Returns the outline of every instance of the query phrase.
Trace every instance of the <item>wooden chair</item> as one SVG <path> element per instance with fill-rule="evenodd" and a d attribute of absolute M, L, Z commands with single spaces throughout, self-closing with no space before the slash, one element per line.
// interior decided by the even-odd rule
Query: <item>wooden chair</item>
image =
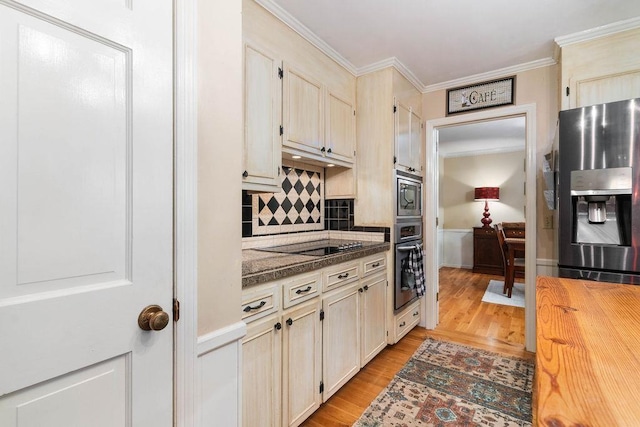
<path fill-rule="evenodd" d="M 516 257 L 513 261 L 513 265 L 510 265 L 509 261 L 508 248 L 505 242 L 505 231 L 502 223 L 501 223 L 494 226 L 503 258 L 504 270 L 504 284 L 503 293 L 507 293 L 507 297 L 511 298 L 514 281 L 516 272 L 520 272 L 524 273 L 525 267 L 525 258 Z"/>

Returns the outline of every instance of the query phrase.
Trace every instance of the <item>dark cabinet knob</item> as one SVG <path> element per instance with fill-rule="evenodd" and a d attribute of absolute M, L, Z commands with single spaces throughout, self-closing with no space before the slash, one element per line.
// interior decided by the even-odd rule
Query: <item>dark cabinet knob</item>
<path fill-rule="evenodd" d="M 281 330 L 282 326 L 280 322 L 279 322 L 275 324 L 274 327 L 277 330 Z"/>
<path fill-rule="evenodd" d="M 369 288 L 368 285 L 365 285 L 364 288 L 365 291 L 368 291 Z"/>
<path fill-rule="evenodd" d="M 290 326 L 293 324 L 293 320 L 290 318 L 289 317 L 286 321 L 286 323 L 289 327 Z"/>
<path fill-rule="evenodd" d="M 361 294 L 363 292 L 363 288 L 359 288 L 358 290 Z"/>
<path fill-rule="evenodd" d="M 330 147 L 327 151 L 327 153 L 331 154 L 332 153 L 332 149 Z"/>
<path fill-rule="evenodd" d="M 248 172 L 245 170 L 242 175 L 244 178 L 248 177 Z"/>

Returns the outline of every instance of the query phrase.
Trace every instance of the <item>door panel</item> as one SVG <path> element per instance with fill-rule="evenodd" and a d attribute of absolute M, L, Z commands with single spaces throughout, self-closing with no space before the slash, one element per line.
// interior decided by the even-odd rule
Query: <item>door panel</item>
<path fill-rule="evenodd" d="M 128 153 L 126 103 L 131 99 L 126 89 L 125 70 L 127 66 L 126 53 L 65 29 L 28 17 L 16 21 L 3 14 L 3 33 L 12 33 L 17 39 L 10 41 L 4 39 L 2 52 L 17 58 L 17 70 L 12 79 L 5 79 L 1 84 L 16 87 L 10 98 L 15 121 L 7 124 L 2 153 L 2 167 L 5 172 L 5 190 L 13 196 L 8 204 L 13 220 L 2 223 L 6 254 L 13 253 L 3 258 L 1 297 L 18 296 L 126 279 L 126 249 L 130 244 L 127 194 L 131 192 L 130 179 L 127 173 Z"/>
<path fill-rule="evenodd" d="M 170 1 L 67 1 L 26 1 L 22 4 L 0 0 L 0 92 L 4 98 L 0 106 L 0 207 L 0 330 L 3 344 L 0 353 L 0 426 L 141 425 L 152 420 L 157 425 L 172 425 L 172 323 L 162 331 L 142 331 L 137 324 L 138 315 L 146 305 L 158 304 L 170 312 L 172 296 L 172 5 Z"/>
<path fill-rule="evenodd" d="M 125 425 L 128 418 L 127 400 L 120 397 L 129 395 L 127 385 L 130 380 L 130 355 L 123 355 L 81 370 L 74 372 L 7 396 L 3 403 L 9 410 L 0 412 L 0 425 L 6 426 L 33 427 L 56 425 L 104 427 Z"/>

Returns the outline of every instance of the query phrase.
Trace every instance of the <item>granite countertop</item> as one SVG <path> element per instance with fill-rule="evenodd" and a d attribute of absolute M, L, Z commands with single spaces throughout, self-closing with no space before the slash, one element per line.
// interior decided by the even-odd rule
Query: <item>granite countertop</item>
<path fill-rule="evenodd" d="M 364 257 L 389 250 L 390 242 L 363 242 L 363 247 L 334 254 L 321 256 L 291 254 L 255 249 L 243 249 L 242 272 L 242 287 L 244 288 L 310 271 Z M 332 244 L 348 243 L 348 241 L 332 240 Z"/>

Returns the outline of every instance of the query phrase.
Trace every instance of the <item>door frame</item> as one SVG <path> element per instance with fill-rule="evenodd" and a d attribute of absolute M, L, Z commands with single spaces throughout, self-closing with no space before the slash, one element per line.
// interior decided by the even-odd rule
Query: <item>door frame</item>
<path fill-rule="evenodd" d="M 197 426 L 196 364 L 197 360 L 197 151 L 197 35 L 198 31 L 197 0 L 174 0 L 174 192 L 174 296 L 180 303 L 180 320 L 175 323 L 174 334 L 174 426 Z"/>
<path fill-rule="evenodd" d="M 535 329 L 535 293 L 537 240 L 536 229 L 536 103 L 531 103 L 442 118 L 427 121 L 426 126 L 425 169 L 425 194 L 431 195 L 424 198 L 424 238 L 425 248 L 431 248 L 430 253 L 425 258 L 426 286 L 426 294 L 423 300 L 421 325 L 429 329 L 436 328 L 439 319 L 437 296 L 439 288 L 438 280 L 437 231 L 436 221 L 438 208 L 437 192 L 438 188 L 438 158 L 437 147 L 438 129 L 451 126 L 518 116 L 524 116 L 526 121 L 525 142 L 525 180 L 526 204 L 525 209 L 527 244 L 528 249 L 525 254 L 525 350 L 536 352 Z"/>

